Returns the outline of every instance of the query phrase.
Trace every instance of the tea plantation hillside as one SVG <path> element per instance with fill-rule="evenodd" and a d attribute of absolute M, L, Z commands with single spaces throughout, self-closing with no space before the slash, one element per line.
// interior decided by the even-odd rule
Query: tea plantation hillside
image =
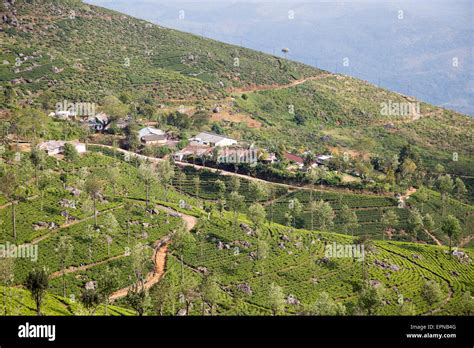
<path fill-rule="evenodd" d="M 450 257 L 446 248 L 408 243 L 377 241 L 365 243 L 366 257 L 364 262 L 351 257 L 331 259 L 325 256 L 327 247 L 337 243 L 343 245 L 355 242 L 351 237 L 333 233 L 315 232 L 296 230 L 276 224 L 266 225 L 259 240 L 254 236 L 250 236 L 240 227 L 234 228 L 231 219 L 204 221 L 196 228 L 196 242 L 183 252 L 184 274 L 180 267 L 181 251 L 176 248 L 169 264 L 170 269 L 157 290 L 165 289 L 183 277 L 185 285 L 191 287 L 212 275 L 219 286 L 215 311 L 220 314 L 246 314 L 267 315 L 272 313 L 274 303 L 269 285 L 274 284 L 281 288 L 284 301 L 278 312 L 288 314 L 315 313 L 313 307 L 323 292 L 345 308 L 344 314 L 362 314 L 357 302 L 365 282 L 377 290 L 380 306 L 370 314 L 388 315 L 401 314 L 472 314 L 472 299 L 466 293 L 472 293 L 473 274 L 471 265 L 455 257 Z M 430 280 L 439 285 L 440 295 L 435 302 L 428 301 L 423 294 L 423 288 Z M 164 313 L 172 314 L 172 302 L 165 301 L 161 308 Z M 203 307 L 193 306 L 192 313 L 199 314 Z M 472 250 L 465 250 L 468 254 L 472 256 Z"/>
<path fill-rule="evenodd" d="M 15 109 L 20 104 L 33 104 L 48 112 L 65 99 L 74 102 L 101 102 L 105 96 L 115 95 L 149 118 L 155 119 L 164 111 L 178 110 L 180 107 L 208 112 L 218 106 L 225 112 L 216 122 L 222 131 L 240 139 L 295 151 L 307 150 L 316 151 L 347 152 L 355 156 L 393 156 L 403 145 L 410 144 L 421 154 L 425 167 L 432 169 L 437 164 L 443 165 L 449 173 L 472 177 L 474 165 L 472 153 L 473 118 L 417 101 L 412 98 L 385 90 L 356 79 L 326 72 L 278 57 L 168 29 L 109 10 L 85 4 L 78 0 L 18 1 L 12 5 L 8 2 L 2 5 L 5 13 L 3 23 L 0 74 L 2 90 L 0 104 L 8 110 Z M 412 103 L 420 111 L 415 114 L 388 114 L 381 112 L 384 104 Z M 235 114 L 261 126 L 255 127 L 235 120 Z M 197 131 L 201 128 L 210 129 L 213 123 L 192 126 L 190 131 Z"/>
<path fill-rule="evenodd" d="M 116 12 L 85 4 L 80 1 L 19 1 L 13 6 L 5 5 L 6 18 L 1 57 L 9 63 L 0 66 L 0 79 L 4 87 L 17 79 L 20 84 L 12 83 L 20 98 L 45 95 L 60 100 L 64 99 L 94 101 L 108 94 L 119 94 L 124 91 L 140 96 L 162 99 L 192 99 L 197 100 L 222 97 L 226 87 L 259 84 L 283 84 L 299 78 L 320 73 L 315 69 L 250 50 L 236 47 L 157 26 Z"/>
<path fill-rule="evenodd" d="M 280 142 L 295 148 L 307 148 L 309 143 L 318 151 L 337 150 L 341 155 L 344 151 L 354 157 L 361 156 L 371 157 L 378 156 L 389 157 L 395 155 L 403 145 L 410 144 L 414 150 L 418 151 L 425 167 L 432 168 L 437 164 L 443 165 L 449 172 L 463 175 L 472 176 L 474 165 L 472 136 L 474 129 L 474 121 L 471 117 L 416 101 L 410 96 L 400 95 L 347 76 L 333 75 L 323 79 L 316 79 L 290 88 L 261 91 L 245 95 L 235 94 L 237 108 L 255 117 L 265 125 L 260 128 L 247 130 L 244 137 L 271 140 L 274 134 L 279 134 Z M 398 114 L 388 115 L 381 112 L 381 106 L 389 102 L 394 103 L 419 103 L 419 114 Z"/>
<path fill-rule="evenodd" d="M 356 214 L 358 225 L 352 228 L 349 234 L 358 235 L 369 235 L 375 239 L 382 239 L 387 238 L 387 227 L 383 222 L 383 216 L 390 211 L 396 215 L 398 221 L 391 226 L 391 239 L 406 241 L 418 240 L 424 243 L 436 244 L 435 240 L 428 234 L 422 231 L 414 237 L 409 235 L 410 227 L 410 215 L 415 209 L 424 215 L 428 214 L 433 218 L 435 227 L 432 232 L 444 245 L 448 245 L 448 238 L 441 228 L 443 217 L 441 213 L 443 204 L 439 193 L 425 188 L 426 194 L 425 201 L 421 200 L 423 193 L 417 192 L 408 198 L 406 207 L 400 208 L 398 199 L 390 195 L 363 194 L 337 190 L 330 187 L 300 187 L 292 188 L 270 183 L 257 185 L 250 180 L 241 179 L 237 190 L 244 198 L 245 203 L 249 205 L 258 201 L 266 208 L 266 218 L 270 221 L 285 225 L 288 224 L 287 213 L 293 213 L 289 203 L 296 200 L 302 204 L 302 211 L 296 215 L 290 224 L 296 228 L 318 229 L 316 213 L 311 213 L 311 203 L 320 200 L 329 203 L 335 214 L 334 225 L 329 228 L 334 232 L 344 233 L 343 221 L 341 217 L 341 208 L 346 206 Z M 217 204 L 223 194 L 219 192 L 218 181 L 223 183 L 225 187 L 224 198 L 234 190 L 232 177 L 220 175 L 207 169 L 198 170 L 188 167 L 183 169 L 183 174 L 180 178 L 174 177 L 173 186 L 179 191 Z M 462 233 L 460 239 L 469 238 L 474 230 L 474 207 L 452 198 L 446 202 L 445 214 L 455 216 L 460 222 Z"/>
<path fill-rule="evenodd" d="M 37 259 L 19 258 L 14 260 L 12 277 L 1 281 L 10 286 L 3 293 L 7 314 L 32 314 L 35 308 L 23 284 L 33 268 L 46 267 L 50 280 L 42 313 L 49 315 L 106 314 L 124 315 L 145 313 L 149 315 L 173 315 L 179 312 L 191 315 L 212 314 L 222 315 L 318 314 L 317 303 L 328 297 L 336 310 L 330 314 L 449 314 L 472 314 L 472 299 L 469 294 L 473 291 L 472 248 L 451 254 L 447 247 L 378 240 L 370 238 L 296 228 L 254 218 L 255 200 L 251 183 L 240 184 L 239 192 L 248 196 L 235 211 L 231 203 L 221 212 L 216 197 L 196 195 L 200 191 L 212 194 L 210 182 L 203 179 L 196 192 L 186 188 L 192 174 L 188 170 L 186 178 L 173 184 L 160 181 L 159 175 L 150 179 L 147 175 L 150 165 L 133 158 L 128 160 L 119 152 L 91 146 L 91 151 L 73 161 L 49 157 L 38 171 L 38 185 L 27 155 L 22 156 L 19 163 L 9 163 L 10 170 L 22 170 L 19 174 L 25 179 L 15 203 L 16 225 L 12 225 L 12 206 L 6 203 L 0 208 L 1 226 L 0 244 L 16 242 L 38 247 Z M 149 288 L 148 303 L 138 308 L 124 296 L 111 297 L 106 310 L 106 301 L 91 307 L 83 307 L 84 295 L 92 284 L 100 290 L 108 278 L 114 278 L 107 293 L 114 294 L 134 284 L 138 271 L 143 277 L 157 266 L 153 259 L 161 249 L 157 243 L 170 237 L 172 241 L 163 259 L 165 270 L 160 281 Z M 329 256 L 328 248 L 336 245 L 364 245 L 364 254 Z M 96 205 L 98 213 L 96 223 L 89 189 L 92 178 L 102 183 L 109 179 L 110 184 L 101 186 Z M 366 196 L 365 206 L 391 207 L 391 198 Z M 375 297 L 375 306 L 368 308 L 361 306 L 361 298 L 368 295 Z M 181 220 L 193 216 L 197 223 L 184 233 Z M 272 291 L 277 291 L 284 301 L 275 307 Z M 331 192 L 314 191 L 318 195 L 331 202 Z M 289 194 L 281 189 L 274 191 L 277 198 L 282 199 Z M 260 203 L 273 202 L 272 197 L 262 197 Z M 437 296 L 425 295 L 432 286 Z M 351 196 L 342 196 L 342 202 L 351 202 Z M 64 252 L 64 245 L 69 245 L 71 252 Z M 275 221 L 282 214 L 275 210 Z M 365 201 L 353 201 L 352 207 Z M 226 192 L 228 199 L 236 193 Z M 225 179 L 229 188 L 232 180 Z"/>
<path fill-rule="evenodd" d="M 0 2 L 1 17 L 0 80 L 0 312 L 10 315 L 41 313 L 48 315 L 108 314 L 113 315 L 469 315 L 473 315 L 474 172 L 473 143 L 474 119 L 357 80 L 259 52 L 160 27 L 132 17 L 74 0 L 8 0 Z M 225 149 L 254 153 L 257 163 L 221 162 L 217 144 L 200 144 L 198 132 L 213 132 L 234 146 Z M 59 109 L 61 103 L 93 106 L 86 113 Z M 409 114 L 384 112 L 386 103 L 410 107 Z M 43 306 L 29 295 L 39 288 L 45 296 Z M 152 135 L 145 138 L 139 133 L 146 127 L 157 127 Z"/>
<path fill-rule="evenodd" d="M 23 289 L 0 287 L 0 303 L 2 303 L 2 307 L 0 311 L 3 315 L 28 316 L 37 315 L 34 303 L 29 292 Z M 102 305 L 92 311 L 85 307 L 73 298 L 64 298 L 49 293 L 44 300 L 44 305 L 42 313 L 49 316 L 58 316 L 87 315 L 91 314 L 98 315 L 106 315 L 105 307 Z M 111 305 L 107 309 L 107 315 L 117 316 L 134 315 L 132 310 Z"/>

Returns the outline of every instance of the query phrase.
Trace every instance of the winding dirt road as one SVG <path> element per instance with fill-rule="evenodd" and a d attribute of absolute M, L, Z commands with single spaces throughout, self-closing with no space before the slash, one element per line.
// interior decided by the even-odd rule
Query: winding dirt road
<path fill-rule="evenodd" d="M 316 76 L 312 76 L 307 78 L 301 79 L 296 80 L 290 83 L 282 85 L 261 85 L 257 86 L 255 85 L 239 88 L 229 88 L 228 91 L 230 93 L 248 93 L 269 90 L 277 90 L 289 88 L 302 84 L 308 81 L 316 80 L 325 78 L 330 77 L 336 77 L 337 79 L 337 74 L 322 73 L 322 74 Z"/>
<path fill-rule="evenodd" d="M 147 274 L 144 285 L 144 289 L 149 289 L 160 281 L 165 271 L 166 262 L 166 258 L 168 250 L 168 246 L 171 241 L 170 236 L 166 236 L 155 242 L 153 257 L 154 267 L 153 271 Z M 168 213 L 169 214 L 179 214 L 181 219 L 185 222 L 186 227 L 188 231 L 192 230 L 198 222 L 197 218 L 185 214 L 179 213 L 172 209 L 164 206 L 158 206 L 159 209 Z M 116 291 L 108 298 L 112 301 L 126 296 L 132 286 L 129 286 Z"/>

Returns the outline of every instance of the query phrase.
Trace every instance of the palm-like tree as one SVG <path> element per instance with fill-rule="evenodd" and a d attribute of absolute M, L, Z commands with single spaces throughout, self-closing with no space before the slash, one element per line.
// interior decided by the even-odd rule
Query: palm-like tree
<path fill-rule="evenodd" d="M 102 183 L 98 178 L 94 176 L 90 176 L 86 181 L 85 185 L 85 189 L 86 191 L 90 196 L 93 201 L 94 219 L 94 223 L 96 227 L 98 225 L 97 218 L 97 200 L 99 197 L 102 191 Z"/>

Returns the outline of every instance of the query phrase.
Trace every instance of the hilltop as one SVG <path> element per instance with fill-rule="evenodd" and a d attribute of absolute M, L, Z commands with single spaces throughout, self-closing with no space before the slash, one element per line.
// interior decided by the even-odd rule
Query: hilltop
<path fill-rule="evenodd" d="M 33 104 L 50 111 L 62 100 L 100 103 L 103 97 L 113 94 L 152 119 L 173 110 L 200 110 L 209 113 L 212 119 L 198 126 L 207 129 L 216 122 L 221 130 L 239 139 L 285 147 L 292 150 L 330 151 L 341 155 L 345 152 L 366 158 L 378 156 L 392 157 L 403 146 L 409 144 L 419 153 L 427 167 L 432 168 L 441 163 L 449 173 L 467 176 L 473 176 L 472 137 L 474 122 L 471 117 L 433 106 L 350 77 L 334 74 L 278 57 L 161 27 L 117 12 L 86 4 L 79 1 L 48 0 L 44 1 L 16 1 L 14 7 L 7 2 L 4 6 L 2 58 L 3 63 L 0 67 L 0 82 L 4 92 L 0 104 L 7 109 L 15 108 L 16 103 Z M 416 108 L 417 113 L 401 114 L 383 113 L 383 104 L 398 104 Z M 211 111 L 217 107 L 221 110 L 214 116 Z"/>

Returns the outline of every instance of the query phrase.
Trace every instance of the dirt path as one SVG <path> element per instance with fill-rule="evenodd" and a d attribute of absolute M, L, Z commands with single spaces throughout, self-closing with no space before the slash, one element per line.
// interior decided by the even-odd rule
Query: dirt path
<path fill-rule="evenodd" d="M 239 88 L 229 88 L 228 91 L 230 93 L 247 93 L 260 91 L 271 90 L 278 90 L 282 89 L 289 88 L 302 84 L 308 81 L 321 79 L 326 77 L 337 76 L 333 74 L 324 73 L 322 74 L 302 79 L 299 79 L 287 84 L 281 85 L 257 85 Z"/>
<path fill-rule="evenodd" d="M 289 189 L 302 190 L 310 190 L 322 192 L 334 192 L 350 194 L 361 194 L 379 196 L 387 196 L 394 197 L 390 194 L 379 194 L 371 192 L 358 192 L 349 191 L 343 188 L 339 188 L 324 186 L 325 188 L 318 187 L 315 185 L 300 186 L 270 181 L 246 175 L 215 168 L 202 166 L 190 163 L 178 161 L 173 162 L 178 166 L 185 166 L 192 167 L 199 170 L 204 169 L 225 176 L 233 176 L 248 180 L 284 187 Z"/>
<path fill-rule="evenodd" d="M 429 230 L 424 229 L 425 233 L 439 246 L 442 246 L 443 245 L 433 234 L 428 231 Z"/>
<path fill-rule="evenodd" d="M 71 222 L 60 225 L 59 227 L 50 231 L 45 234 L 38 237 L 32 240 L 29 244 L 33 245 L 38 243 L 48 238 L 52 235 L 56 234 L 57 232 L 61 230 L 75 225 L 94 218 L 94 216 L 90 216 L 83 219 L 75 220 Z M 120 204 L 120 205 L 100 211 L 97 212 L 98 217 L 99 216 L 107 212 L 117 209 L 121 208 L 124 204 Z"/>
<path fill-rule="evenodd" d="M 171 241 L 169 236 L 165 236 L 156 242 L 153 256 L 154 270 L 147 274 L 144 285 L 144 288 L 148 290 L 154 285 L 158 283 L 162 277 L 165 271 L 166 262 L 166 258 L 168 250 L 168 246 Z M 179 214 L 181 219 L 185 222 L 188 231 L 192 230 L 198 222 L 197 218 L 192 216 L 180 213 L 168 207 L 162 206 L 158 206 L 159 209 L 170 214 Z M 126 296 L 132 286 L 129 286 L 116 291 L 110 296 L 110 300 L 115 300 Z"/>
<path fill-rule="evenodd" d="M 64 274 L 68 274 L 86 270 L 90 268 L 110 262 L 127 256 L 126 254 L 121 254 L 123 255 L 119 255 L 100 261 L 94 262 L 90 264 L 85 265 L 78 267 L 73 266 L 69 267 L 64 270 Z M 63 271 L 57 271 L 53 273 L 52 273 L 49 279 L 53 279 L 63 275 Z"/>
<path fill-rule="evenodd" d="M 192 167 L 199 170 L 203 169 L 226 176 L 233 176 L 248 180 L 269 184 L 275 185 L 287 188 L 299 190 L 310 190 L 324 192 L 329 192 L 352 193 L 371 195 L 378 196 L 394 196 L 389 194 L 379 194 L 371 192 L 355 192 L 349 191 L 343 188 L 337 188 L 325 186 L 325 188 L 320 188 L 305 186 L 298 186 L 294 185 L 275 182 L 253 177 L 246 175 L 228 171 L 226 171 L 217 168 L 207 167 L 186 162 L 178 161 L 174 161 L 175 164 L 180 167 Z M 102 147 L 116 150 L 120 152 L 128 155 L 134 157 L 154 163 L 157 163 L 164 160 L 163 159 L 145 156 L 126 150 L 102 144 L 90 143 L 90 145 Z"/>
<path fill-rule="evenodd" d="M 401 207 L 404 208 L 406 207 L 406 200 L 412 195 L 417 192 L 417 189 L 413 187 L 410 187 L 404 194 L 399 197 L 399 202 L 401 203 Z"/>
<path fill-rule="evenodd" d="M 463 247 L 467 244 L 474 239 L 474 235 L 470 235 L 466 237 L 461 240 L 459 244 L 459 247 Z"/>
<path fill-rule="evenodd" d="M 8 207 L 12 205 L 12 202 L 7 202 L 9 203 L 6 203 L 2 205 L 0 205 L 0 210 L 1 210 Z M 34 195 L 36 196 L 27 197 L 26 200 L 29 201 L 33 200 L 39 197 L 38 195 Z M 15 204 L 18 205 L 19 201 L 15 201 Z"/>

